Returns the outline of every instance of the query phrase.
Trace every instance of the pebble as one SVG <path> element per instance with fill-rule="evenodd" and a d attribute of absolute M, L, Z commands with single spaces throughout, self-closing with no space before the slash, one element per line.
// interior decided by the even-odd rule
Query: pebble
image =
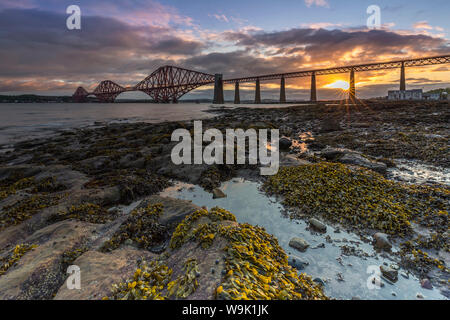
<path fill-rule="evenodd" d="M 375 233 L 373 237 L 374 237 L 374 244 L 375 248 L 380 249 L 384 249 L 389 250 L 392 248 L 392 244 L 390 243 L 386 234 L 382 233 Z"/>
<path fill-rule="evenodd" d="M 325 286 L 325 282 L 320 278 L 317 278 L 313 279 L 313 281 L 314 282 L 322 286 Z"/>
<path fill-rule="evenodd" d="M 295 237 L 296 238 L 292 238 L 289 243 L 289 246 L 294 248 L 302 252 L 305 252 L 309 246 L 309 243 L 305 240 L 301 238 Z"/>
<path fill-rule="evenodd" d="M 303 260 L 296 256 L 289 256 L 288 260 L 288 264 L 293 267 L 297 269 L 298 270 L 303 270 L 307 265 L 308 267 L 309 263 Z"/>
<path fill-rule="evenodd" d="M 387 278 L 389 280 L 395 282 L 398 280 L 398 271 L 393 269 L 389 267 L 384 266 L 380 266 L 380 270 L 383 276 Z"/>
<path fill-rule="evenodd" d="M 433 288 L 431 281 L 428 279 L 423 279 L 419 282 L 421 283 L 421 287 L 425 289 L 432 290 Z"/>
<path fill-rule="evenodd" d="M 326 232 L 327 226 L 318 220 L 314 218 L 311 218 L 309 221 L 310 225 L 315 229 L 321 232 Z"/>

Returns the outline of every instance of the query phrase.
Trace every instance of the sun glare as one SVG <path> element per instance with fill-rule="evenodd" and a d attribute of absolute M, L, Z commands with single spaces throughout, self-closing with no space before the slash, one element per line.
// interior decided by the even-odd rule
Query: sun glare
<path fill-rule="evenodd" d="M 338 80 L 334 82 L 326 85 L 323 87 L 328 88 L 333 88 L 337 89 L 348 90 L 350 86 L 348 82 L 343 80 Z"/>

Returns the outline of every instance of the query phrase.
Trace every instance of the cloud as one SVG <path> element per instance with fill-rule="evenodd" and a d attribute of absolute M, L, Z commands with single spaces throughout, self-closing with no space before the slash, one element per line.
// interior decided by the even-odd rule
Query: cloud
<path fill-rule="evenodd" d="M 229 19 L 223 14 L 211 14 L 213 15 L 209 15 L 209 16 L 214 18 L 219 21 L 228 23 L 229 21 Z"/>
<path fill-rule="evenodd" d="M 414 29 L 421 29 L 432 30 L 433 28 L 433 27 L 429 25 L 427 21 L 422 21 L 415 23 L 413 26 Z"/>
<path fill-rule="evenodd" d="M 305 0 L 305 3 L 307 7 L 312 7 L 310 6 L 316 5 L 314 6 L 324 7 L 328 8 L 329 6 L 328 2 L 325 0 Z"/>
<path fill-rule="evenodd" d="M 243 47 L 247 50 L 256 52 L 270 48 L 276 49 L 277 54 L 300 55 L 308 57 L 316 63 L 325 62 L 328 66 L 353 62 L 367 62 L 412 56 L 448 53 L 450 49 L 446 40 L 426 35 L 402 35 L 386 30 L 359 30 L 355 31 L 347 30 L 333 30 L 302 28 L 294 28 L 289 30 L 270 32 L 228 32 L 224 34 L 224 38 L 234 42 L 235 46 Z"/>
<path fill-rule="evenodd" d="M 87 9 L 90 14 L 83 13 L 82 31 L 69 31 L 65 26 L 66 12 L 47 11 L 36 9 L 5 9 L 0 12 L 0 91 L 46 91 L 71 93 L 79 84 L 91 89 L 102 80 L 110 79 L 122 85 L 134 85 L 160 66 L 169 64 L 209 73 L 223 73 L 226 78 L 230 78 L 328 67 L 427 55 L 447 54 L 450 50 L 447 40 L 419 32 L 411 33 L 386 30 L 368 30 L 363 28 L 343 29 L 338 25 L 320 23 L 279 31 L 268 32 L 256 27 L 242 26 L 224 32 L 206 30 L 192 24 L 191 20 L 166 7 L 150 13 L 163 12 L 161 22 L 156 17 L 146 21 L 142 15 L 128 21 L 120 15 L 120 19 L 114 18 L 114 13 L 124 1 L 110 2 L 111 7 L 105 8 L 105 14 L 93 15 L 103 0 L 98 0 Z M 143 0 L 128 0 L 124 8 L 125 16 L 130 15 L 136 4 L 147 4 L 155 2 Z M 309 79 L 303 78 L 289 80 L 290 87 L 307 88 Z M 370 79 L 371 73 L 359 73 L 358 82 Z M 233 17 L 227 16 L 229 24 L 236 22 Z M 278 80 L 269 85 L 278 87 Z"/>
<path fill-rule="evenodd" d="M 137 61 L 142 62 L 146 60 L 162 60 L 169 56 L 181 57 L 187 55 L 199 54 L 206 45 L 202 42 L 186 39 L 178 36 L 176 30 L 167 27 L 155 26 L 141 26 L 131 25 L 115 19 L 106 17 L 84 17 L 82 21 L 82 29 L 78 31 L 69 31 L 65 26 L 66 15 L 32 9 L 21 10 L 17 9 L 9 9 L 0 12 L 0 66 L 3 76 L 18 77 L 22 76 L 27 77 L 45 74 L 51 77 L 57 77 L 79 75 L 91 75 L 127 72 L 126 68 Z"/>

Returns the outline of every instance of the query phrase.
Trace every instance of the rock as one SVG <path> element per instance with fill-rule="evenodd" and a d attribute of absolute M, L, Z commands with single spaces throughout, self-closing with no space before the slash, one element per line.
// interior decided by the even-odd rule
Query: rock
<path fill-rule="evenodd" d="M 443 288 L 441 288 L 440 293 L 447 298 L 450 298 L 450 290 Z"/>
<path fill-rule="evenodd" d="M 384 249 L 389 250 L 392 248 L 392 244 L 389 242 L 388 237 L 386 234 L 382 233 L 375 233 L 373 237 L 374 237 L 374 247 L 378 249 Z"/>
<path fill-rule="evenodd" d="M 311 218 L 309 221 L 311 227 L 312 227 L 317 230 L 321 232 L 326 232 L 327 228 L 325 224 L 324 224 L 318 220 L 314 218 Z"/>
<path fill-rule="evenodd" d="M 125 239 L 124 245 L 128 246 L 132 246 L 133 244 L 133 240 L 131 239 L 127 239 L 126 241 Z"/>
<path fill-rule="evenodd" d="M 279 141 L 279 146 L 280 150 L 284 151 L 288 151 L 292 145 L 292 141 L 290 139 L 282 137 Z"/>
<path fill-rule="evenodd" d="M 384 266 L 380 266 L 380 270 L 383 276 L 387 279 L 393 282 L 396 282 L 398 279 L 398 271 L 393 269 L 389 267 Z"/>
<path fill-rule="evenodd" d="M 314 279 L 313 280 L 313 281 L 321 286 L 325 286 L 325 282 L 320 278 L 316 278 Z"/>
<path fill-rule="evenodd" d="M 421 293 L 417 293 L 416 296 L 417 299 L 424 299 L 424 297 Z"/>
<path fill-rule="evenodd" d="M 305 240 L 301 238 L 295 237 L 296 238 L 292 238 L 289 243 L 289 246 L 298 250 L 302 252 L 305 252 L 309 246 L 308 242 Z"/>
<path fill-rule="evenodd" d="M 293 267 L 297 269 L 298 270 L 303 270 L 307 265 L 308 267 L 309 263 L 300 259 L 299 257 L 292 255 L 293 256 L 289 256 L 288 260 L 288 264 Z"/>
<path fill-rule="evenodd" d="M 104 253 L 96 251 L 87 251 L 72 264 L 79 266 L 81 274 L 81 290 L 69 290 L 66 284 L 62 285 L 55 296 L 54 300 L 99 300 L 106 296 L 110 295 L 113 284 L 118 283 L 128 278 L 131 278 L 137 268 L 137 263 L 141 258 L 149 261 L 157 256 L 144 250 L 138 250 L 131 248 L 116 249 L 110 253 Z"/>
<path fill-rule="evenodd" d="M 405 272 L 403 270 L 400 274 L 403 278 L 408 279 L 409 279 L 409 275 Z"/>
<path fill-rule="evenodd" d="M 338 120 L 334 118 L 327 118 L 322 121 L 322 122 L 320 130 L 320 133 L 324 133 L 337 131 L 341 131 L 342 129 Z"/>
<path fill-rule="evenodd" d="M 425 278 L 420 281 L 421 285 L 421 287 L 425 289 L 432 290 L 433 288 L 431 281 L 429 279 Z"/>
<path fill-rule="evenodd" d="M 345 149 L 327 147 L 320 152 L 320 155 L 328 160 L 335 160 L 339 158 L 349 151 Z"/>
<path fill-rule="evenodd" d="M 342 163 L 347 164 L 355 165 L 367 168 L 382 174 L 386 173 L 387 169 L 387 165 L 385 163 L 379 162 L 375 162 L 368 159 L 357 153 L 351 152 L 353 153 L 347 153 L 342 156 L 338 161 Z"/>
<path fill-rule="evenodd" d="M 226 198 L 227 196 L 223 191 L 217 188 L 215 188 L 215 190 L 214 188 L 212 192 L 213 194 L 213 199 Z"/>
<path fill-rule="evenodd" d="M 78 248 L 85 245 L 89 237 L 97 227 L 93 224 L 71 220 L 56 223 L 39 230 L 24 240 L 23 243 L 35 244 L 39 246 L 26 253 L 17 263 L 14 267 L 9 269 L 6 273 L 0 277 L 0 299 L 3 300 L 32 300 L 51 299 L 53 296 L 63 284 L 67 276 L 65 267 L 62 257 L 64 252 L 71 252 Z"/>

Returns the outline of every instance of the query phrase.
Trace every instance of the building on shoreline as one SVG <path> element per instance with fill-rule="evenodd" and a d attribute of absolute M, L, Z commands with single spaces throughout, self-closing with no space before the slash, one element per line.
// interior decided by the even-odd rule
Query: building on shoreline
<path fill-rule="evenodd" d="M 422 89 L 415 89 L 413 90 L 392 90 L 388 91 L 388 100 L 423 100 L 423 93 Z"/>
<path fill-rule="evenodd" d="M 448 95 L 446 92 L 440 93 L 439 92 L 435 93 L 423 93 L 423 89 L 416 89 L 412 90 L 392 90 L 388 91 L 388 100 L 427 100 L 431 101 L 448 100 Z"/>

